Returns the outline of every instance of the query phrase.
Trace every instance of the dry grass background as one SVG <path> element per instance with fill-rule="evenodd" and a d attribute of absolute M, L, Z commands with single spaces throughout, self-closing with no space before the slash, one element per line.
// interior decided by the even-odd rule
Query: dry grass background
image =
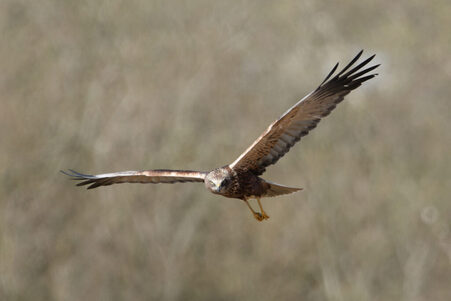
<path fill-rule="evenodd" d="M 0 300 L 451 300 L 451 204 L 450 200 L 451 140 L 451 3 L 447 0 L 421 1 L 254 1 L 110 1 L 4 0 L 0 2 L 0 69 Z M 178 168 L 207 170 L 233 161 L 273 120 L 317 85 L 336 61 L 349 61 L 362 48 L 377 55 L 380 76 L 349 96 L 338 109 L 265 175 L 266 179 L 306 189 L 301 193 L 263 201 L 272 219 L 262 223 L 255 222 L 244 203 L 208 194 L 201 184 L 153 185 L 120 185 L 89 191 L 75 187 L 57 171 L 68 168 L 90 173 L 148 168 Z"/>

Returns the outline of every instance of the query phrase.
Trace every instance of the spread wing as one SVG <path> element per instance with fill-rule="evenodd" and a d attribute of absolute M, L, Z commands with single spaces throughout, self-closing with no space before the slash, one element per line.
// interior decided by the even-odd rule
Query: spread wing
<path fill-rule="evenodd" d="M 83 182 L 78 183 L 77 186 L 89 185 L 88 189 L 120 183 L 165 183 L 188 182 L 203 182 L 207 173 L 197 171 L 175 170 L 158 170 L 136 171 L 127 171 L 112 173 L 93 175 L 82 174 L 72 170 L 68 170 L 70 172 L 60 171 L 64 174 L 70 177 L 74 180 L 78 180 Z"/>
<path fill-rule="evenodd" d="M 363 53 L 363 49 L 357 55 L 346 67 L 333 77 L 332 77 L 338 66 L 338 62 L 318 88 L 303 98 L 286 112 L 277 120 L 271 124 L 261 136 L 242 154 L 228 167 L 239 170 L 248 170 L 258 175 L 262 174 L 267 166 L 275 163 L 297 142 L 311 130 L 315 128 L 321 119 L 329 114 L 344 98 L 351 91 L 357 88 L 364 82 L 376 76 L 377 74 L 365 75 L 380 65 L 376 65 L 363 69 L 373 59 L 375 54 L 356 66 L 353 66 Z"/>

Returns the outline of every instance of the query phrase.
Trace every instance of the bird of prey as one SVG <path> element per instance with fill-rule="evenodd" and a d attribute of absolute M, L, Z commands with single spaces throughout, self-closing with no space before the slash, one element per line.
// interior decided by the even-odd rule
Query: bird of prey
<path fill-rule="evenodd" d="M 377 74 L 368 74 L 380 65 L 366 66 L 376 56 L 374 55 L 355 65 L 363 53 L 362 49 L 341 71 L 334 75 L 338 66 L 338 62 L 333 68 L 321 84 L 313 91 L 299 101 L 274 122 L 232 163 L 212 170 L 208 172 L 185 170 L 158 170 L 129 171 L 92 175 L 82 174 L 72 170 L 63 173 L 75 180 L 80 180 L 77 186 L 89 185 L 88 189 L 120 183 L 165 183 L 188 182 L 204 182 L 205 186 L 210 192 L 230 198 L 234 198 L 243 200 L 257 220 L 261 221 L 270 218 L 261 206 L 260 198 L 269 197 L 292 193 L 303 189 L 281 185 L 265 180 L 260 177 L 268 166 L 274 164 L 289 151 L 292 146 L 316 127 L 320 120 L 326 116 L 343 100 L 346 95 Z M 260 212 L 255 211 L 248 202 L 249 199 L 256 199 L 260 208 Z"/>

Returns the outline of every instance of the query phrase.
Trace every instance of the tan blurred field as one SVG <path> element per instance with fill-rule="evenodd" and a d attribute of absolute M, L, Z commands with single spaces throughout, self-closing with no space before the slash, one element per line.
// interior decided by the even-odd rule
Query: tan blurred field
<path fill-rule="evenodd" d="M 450 0 L 424 1 L 275 1 L 108 1 L 4 0 L 0 2 L 0 281 L 0 300 L 439 300 L 451 300 L 451 4 Z M 301 193 L 262 201 L 271 218 L 259 224 L 241 201 L 213 196 L 200 184 L 150 185 L 119 185 L 88 191 L 77 187 L 57 171 L 72 168 L 87 174 L 149 168 L 201 169 L 208 170 L 231 162 L 273 121 L 298 100 L 317 86 L 336 62 L 348 62 L 362 48 L 366 57 L 375 53 L 379 76 L 348 96 L 335 111 L 263 176 L 270 181 L 305 188 Z"/>

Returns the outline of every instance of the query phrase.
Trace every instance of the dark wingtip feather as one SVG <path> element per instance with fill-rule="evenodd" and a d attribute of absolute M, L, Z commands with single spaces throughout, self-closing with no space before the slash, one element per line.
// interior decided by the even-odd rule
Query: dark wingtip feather
<path fill-rule="evenodd" d="M 67 172 L 63 170 L 60 170 L 60 173 L 64 174 L 66 176 L 70 177 L 71 180 L 77 180 L 84 179 L 78 175 L 74 173 L 73 172 L 71 169 L 67 169 L 71 172 Z"/>
<path fill-rule="evenodd" d="M 350 67 L 360 58 L 363 53 L 363 49 L 347 64 L 349 65 L 345 65 L 347 66 L 337 74 L 336 77 L 338 77 L 346 71 Z"/>
<path fill-rule="evenodd" d="M 351 75 L 351 76 L 348 77 L 349 80 L 356 80 L 361 76 L 367 73 L 368 73 L 373 70 L 380 66 L 380 64 L 377 64 L 361 71 Z"/>
<path fill-rule="evenodd" d="M 322 86 L 332 75 L 335 72 L 339 65 L 338 61 L 336 64 L 329 73 L 323 81 L 319 86 L 318 88 Z"/>
<path fill-rule="evenodd" d="M 372 74 L 358 79 L 358 82 L 361 83 L 362 83 L 370 79 L 375 77 L 377 74 L 378 76 L 377 72 L 376 74 Z"/>
<path fill-rule="evenodd" d="M 368 64 L 375 56 L 376 55 L 373 55 L 371 56 L 353 68 L 346 73 L 341 76 L 343 77 L 347 77 L 356 71 L 360 69 L 364 66 Z M 344 71 L 340 72 L 341 73 Z"/>
<path fill-rule="evenodd" d="M 346 65 L 347 66 L 331 79 L 324 83 L 319 86 L 315 91 L 317 97 L 323 97 L 337 93 L 344 93 L 343 96 L 360 86 L 364 82 L 375 76 L 376 75 L 367 76 L 363 76 L 380 66 L 380 64 L 375 65 L 365 69 L 362 69 L 376 56 L 373 55 L 363 61 L 355 66 L 352 65 L 357 62 L 364 50 L 362 50 Z"/>
<path fill-rule="evenodd" d="M 102 186 L 102 184 L 98 183 L 94 183 L 86 188 L 88 189 L 88 190 L 96 188 L 100 186 Z"/>
<path fill-rule="evenodd" d="M 67 172 L 63 170 L 60 170 L 59 172 L 65 175 L 70 177 L 74 177 L 74 174 Z M 69 170 L 70 172 L 70 169 Z"/>
<path fill-rule="evenodd" d="M 92 181 L 94 180 L 86 180 L 88 181 L 84 181 L 76 184 L 76 186 L 82 186 L 87 185 L 94 182 Z"/>
<path fill-rule="evenodd" d="M 61 173 L 69 177 L 70 177 L 71 180 L 82 181 L 82 182 L 77 183 L 76 186 L 82 186 L 91 184 L 93 184 L 87 188 L 91 189 L 102 185 L 102 183 L 98 183 L 95 181 L 96 177 L 92 175 L 83 174 L 71 169 L 68 169 L 69 172 L 62 170 L 60 170 Z M 98 186 L 93 186 L 96 185 Z"/>
<path fill-rule="evenodd" d="M 83 174 L 71 169 L 67 169 L 71 172 L 72 172 L 72 176 L 74 176 L 84 178 L 95 178 L 95 176 L 94 175 L 84 174 Z"/>

